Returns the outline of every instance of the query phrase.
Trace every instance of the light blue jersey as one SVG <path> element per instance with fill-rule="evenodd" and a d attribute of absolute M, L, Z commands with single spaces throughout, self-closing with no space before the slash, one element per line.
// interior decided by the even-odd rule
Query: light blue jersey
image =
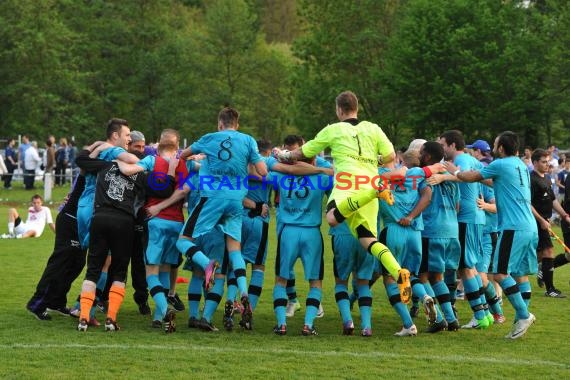
<path fill-rule="evenodd" d="M 200 199 L 199 182 L 199 174 L 196 170 L 196 163 L 192 160 L 187 160 L 186 164 L 189 175 L 187 182 L 189 181 L 189 185 L 191 189 L 187 196 L 187 207 L 190 215 L 195 206 L 199 203 Z"/>
<path fill-rule="evenodd" d="M 425 173 L 423 169 L 416 167 L 407 170 L 405 180 L 401 182 L 394 182 L 391 188 L 394 199 L 394 205 L 390 206 L 383 200 L 380 200 L 380 211 L 378 215 L 378 226 L 381 218 L 384 223 L 384 227 L 390 224 L 398 224 L 399 220 L 407 216 L 413 210 L 420 198 L 420 191 L 428 185 L 425 182 Z M 410 227 L 416 231 L 420 231 L 424 229 L 424 225 L 422 216 L 421 214 L 411 221 Z M 378 171 L 380 176 L 390 170 L 381 167 Z"/>
<path fill-rule="evenodd" d="M 144 158 L 137 162 L 137 165 L 141 166 L 144 170 L 144 171 L 151 172 L 155 169 L 154 168 L 156 160 L 156 156 L 152 156 L 148 155 L 150 156 L 145 156 Z"/>
<path fill-rule="evenodd" d="M 477 207 L 477 199 L 479 198 L 481 191 L 481 184 L 477 182 L 470 183 L 464 182 L 459 182 L 460 194 L 460 210 L 457 218 L 459 222 L 470 224 L 485 224 L 485 212 Z M 454 158 L 454 163 L 462 171 L 480 170 L 483 167 L 481 163 L 471 155 L 464 153 L 460 153 Z"/>
<path fill-rule="evenodd" d="M 479 171 L 484 179 L 493 179 L 493 185 L 497 207 L 498 225 L 500 231 L 508 230 L 523 231 L 537 231 L 537 227 L 536 222 L 531 210 L 530 176 L 526 166 L 520 158 L 512 156 L 495 160 Z"/>
<path fill-rule="evenodd" d="M 332 168 L 332 164 L 321 156 L 316 156 L 315 165 L 316 167 L 327 168 Z M 272 156 L 266 158 L 266 162 L 268 169 L 269 170 L 273 170 L 274 166 L 280 162 Z"/>
<path fill-rule="evenodd" d="M 322 201 L 328 187 L 330 187 L 330 177 L 322 174 L 306 176 L 292 176 L 274 172 L 279 184 L 280 197 L 279 210 L 277 216 L 279 225 L 284 224 L 302 226 L 320 226 L 322 221 Z"/>
<path fill-rule="evenodd" d="M 429 238 L 457 238 L 458 234 L 457 213 L 456 206 L 460 198 L 460 193 L 458 183 L 445 181 L 438 185 L 432 186 L 432 197 L 430 203 L 422 213 L 424 224 L 424 229 L 422 232 L 422 237 Z"/>
<path fill-rule="evenodd" d="M 248 174 L 248 163 L 255 164 L 262 160 L 258 150 L 256 141 L 250 136 L 234 130 L 226 130 L 207 134 L 191 145 L 192 154 L 205 153 L 207 158 L 202 161 L 200 171 L 200 192 L 204 197 L 229 199 L 242 201 L 247 193 L 247 187 L 244 183 Z"/>
<path fill-rule="evenodd" d="M 486 223 L 483 230 L 483 234 L 489 234 L 493 232 L 498 232 L 498 220 L 497 213 L 494 213 L 485 211 Z M 488 203 L 495 200 L 495 196 L 493 188 L 483 185 L 482 190 L 483 199 Z"/>

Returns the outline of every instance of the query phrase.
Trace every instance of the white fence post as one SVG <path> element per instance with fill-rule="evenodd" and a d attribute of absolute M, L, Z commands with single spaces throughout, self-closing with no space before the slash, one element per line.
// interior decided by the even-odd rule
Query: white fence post
<path fill-rule="evenodd" d="M 44 202 L 51 201 L 52 195 L 53 180 L 53 176 L 52 173 L 45 173 L 44 176 Z"/>

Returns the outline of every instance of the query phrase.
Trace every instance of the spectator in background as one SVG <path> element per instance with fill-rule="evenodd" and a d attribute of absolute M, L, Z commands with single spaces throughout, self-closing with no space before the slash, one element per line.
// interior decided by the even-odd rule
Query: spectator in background
<path fill-rule="evenodd" d="M 561 204 L 562 204 L 565 196 L 565 183 L 569 173 L 570 173 L 570 160 L 567 159 L 562 162 L 560 162 L 560 164 L 563 168 L 558 174 L 556 183 L 558 187 L 558 199 Z"/>
<path fill-rule="evenodd" d="M 472 150 L 472 156 L 482 163 L 483 166 L 488 166 L 493 160 L 491 153 L 491 149 L 489 144 L 484 140 L 477 140 L 472 144 L 465 147 Z"/>
<path fill-rule="evenodd" d="M 549 164 L 553 166 L 554 172 L 557 173 L 559 165 L 558 160 L 559 160 L 558 149 L 554 144 L 550 144 L 547 149 L 548 152 L 550 157 L 550 161 Z"/>
<path fill-rule="evenodd" d="M 69 159 L 69 152 L 70 150 L 66 138 L 61 138 L 59 146 L 55 154 L 55 185 L 64 185 L 66 181 L 66 168 L 68 167 Z"/>
<path fill-rule="evenodd" d="M 11 189 L 11 183 L 14 171 L 17 167 L 17 153 L 15 149 L 14 150 L 15 144 L 15 139 L 8 139 L 8 143 L 5 150 L 5 163 L 7 170 L 3 178 L 4 184 L 4 189 Z"/>
<path fill-rule="evenodd" d="M 23 135 L 21 138 L 21 142 L 18 149 L 18 160 L 19 160 L 22 171 L 26 170 L 25 169 L 24 165 L 25 153 L 30 146 L 30 144 L 29 139 L 27 135 Z"/>
<path fill-rule="evenodd" d="M 51 136 L 46 140 L 46 149 L 44 157 L 44 175 L 49 174 L 53 174 L 53 171 L 55 167 L 55 151 L 56 153 L 54 141 Z"/>
<path fill-rule="evenodd" d="M 24 171 L 24 184 L 26 190 L 31 190 L 35 188 L 34 185 L 36 170 L 41 164 L 42 160 L 38 152 L 37 146 L 37 142 L 33 141 L 30 145 L 25 151 L 24 156 L 24 161 L 23 165 Z"/>
<path fill-rule="evenodd" d="M 68 144 L 68 150 L 69 154 L 68 159 L 68 165 L 71 169 L 71 181 L 72 183 L 79 174 L 80 170 L 75 161 L 77 156 L 77 148 L 74 143 L 74 141 L 69 141 Z"/>
<path fill-rule="evenodd" d="M 522 158 L 523 161 L 527 167 L 528 171 L 531 172 L 535 169 L 534 168 L 532 161 L 532 148 L 531 148 L 527 146 L 524 150 L 524 155 Z"/>

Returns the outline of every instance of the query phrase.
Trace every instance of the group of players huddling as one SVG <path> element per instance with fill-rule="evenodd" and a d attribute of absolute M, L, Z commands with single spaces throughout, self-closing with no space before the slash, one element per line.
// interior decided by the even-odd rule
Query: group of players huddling
<path fill-rule="evenodd" d="M 57 305 L 81 271 L 88 250 L 86 276 L 81 289 L 78 331 L 86 331 L 93 323 L 93 307 L 98 296 L 97 285 L 103 271 L 109 273 L 106 331 L 118 331 L 117 314 L 124 298 L 127 271 L 135 237 L 136 220 L 142 213 L 147 233 L 144 257 L 148 289 L 155 303 L 153 326 L 168 332 L 175 331 L 176 312 L 167 301 L 171 272 L 186 258 L 184 268 L 193 271 L 188 290 L 189 326 L 216 332 L 212 318 L 223 297 L 226 278 L 227 286 L 223 323 L 225 330 L 234 328 L 234 314 L 240 314 L 239 326 L 250 331 L 253 327 L 253 316 L 263 287 L 269 230 L 269 190 L 280 193 L 275 219 L 277 240 L 273 302 L 276 321 L 274 334 L 287 335 L 287 317 L 292 314 L 289 288 L 295 279 L 294 263 L 300 258 L 309 284 L 302 335 L 318 335 L 314 322 L 320 308 L 324 268 L 321 230 L 323 199 L 327 197 L 326 212 L 334 256 L 335 296 L 342 320 L 343 335 L 354 335 L 355 326 L 351 313 L 353 302 L 359 306 L 361 336 L 372 336 L 372 296 L 370 287 L 381 275 L 389 301 L 403 322 L 397 336 L 415 336 L 418 331 L 412 319 L 420 302 L 428 318 L 427 332 L 455 331 L 461 328 L 454 305 L 458 272 L 474 316 L 465 327 L 482 329 L 505 321 L 500 300 L 490 279 L 497 282 L 516 311 L 513 326 L 506 338 L 515 339 L 523 336 L 536 319 L 529 311 L 530 287 L 527 275 L 536 273 L 538 232 L 531 206 L 530 178 L 525 164 L 518 158 L 519 141 L 516 134 L 504 131 L 494 141 L 495 160 L 485 167 L 465 151 L 465 140 L 459 131 L 447 131 L 436 141 L 421 142 L 404 153 L 404 165 L 396 167 L 394 147 L 378 125 L 358 119 L 358 99 L 348 90 L 336 97 L 336 112 L 339 122 L 326 126 L 311 141 L 288 137 L 280 149 L 239 132 L 239 113 L 228 106 L 219 113 L 217 132 L 207 134 L 180 152 L 180 135 L 170 128 L 162 132 L 156 154 L 140 159 L 126 150 L 131 134 L 126 120 L 112 119 L 107 126 L 107 141 L 94 143 L 78 156 L 77 162 L 83 171 L 58 217 L 57 235 L 54 253 L 71 261 L 58 279 L 58 294 L 50 297 L 47 290 L 29 302 Z M 326 149 L 330 150 L 335 167 L 318 155 Z M 248 263 L 253 267 L 248 285 L 245 271 Z M 184 222 L 183 203 L 188 202 L 188 218 Z M 202 293 L 206 297 L 201 316 L 199 308 Z M 351 276 L 353 292 L 349 295 L 348 282 Z M 410 311 L 407 305 L 413 298 L 416 302 Z"/>

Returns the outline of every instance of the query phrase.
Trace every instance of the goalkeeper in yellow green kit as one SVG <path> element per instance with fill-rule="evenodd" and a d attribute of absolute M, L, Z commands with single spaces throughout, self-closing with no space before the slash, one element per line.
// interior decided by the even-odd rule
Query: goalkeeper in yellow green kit
<path fill-rule="evenodd" d="M 398 283 L 401 301 L 407 304 L 411 296 L 410 273 L 407 269 L 401 268 L 388 248 L 377 240 L 377 223 L 378 205 L 377 198 L 382 197 L 392 198 L 389 190 L 380 188 L 377 165 L 393 161 L 395 157 L 394 147 L 378 125 L 367 121 L 359 121 L 357 117 L 358 107 L 358 100 L 355 94 L 346 90 L 336 97 L 336 113 L 340 122 L 327 126 L 317 134 L 315 138 L 294 151 L 275 150 L 274 154 L 279 161 L 290 162 L 313 157 L 328 147 L 334 160 L 335 182 L 327 209 L 327 221 L 332 227 L 345 220 L 354 236 L 358 238 L 362 246 L 371 254 L 377 258 Z"/>

